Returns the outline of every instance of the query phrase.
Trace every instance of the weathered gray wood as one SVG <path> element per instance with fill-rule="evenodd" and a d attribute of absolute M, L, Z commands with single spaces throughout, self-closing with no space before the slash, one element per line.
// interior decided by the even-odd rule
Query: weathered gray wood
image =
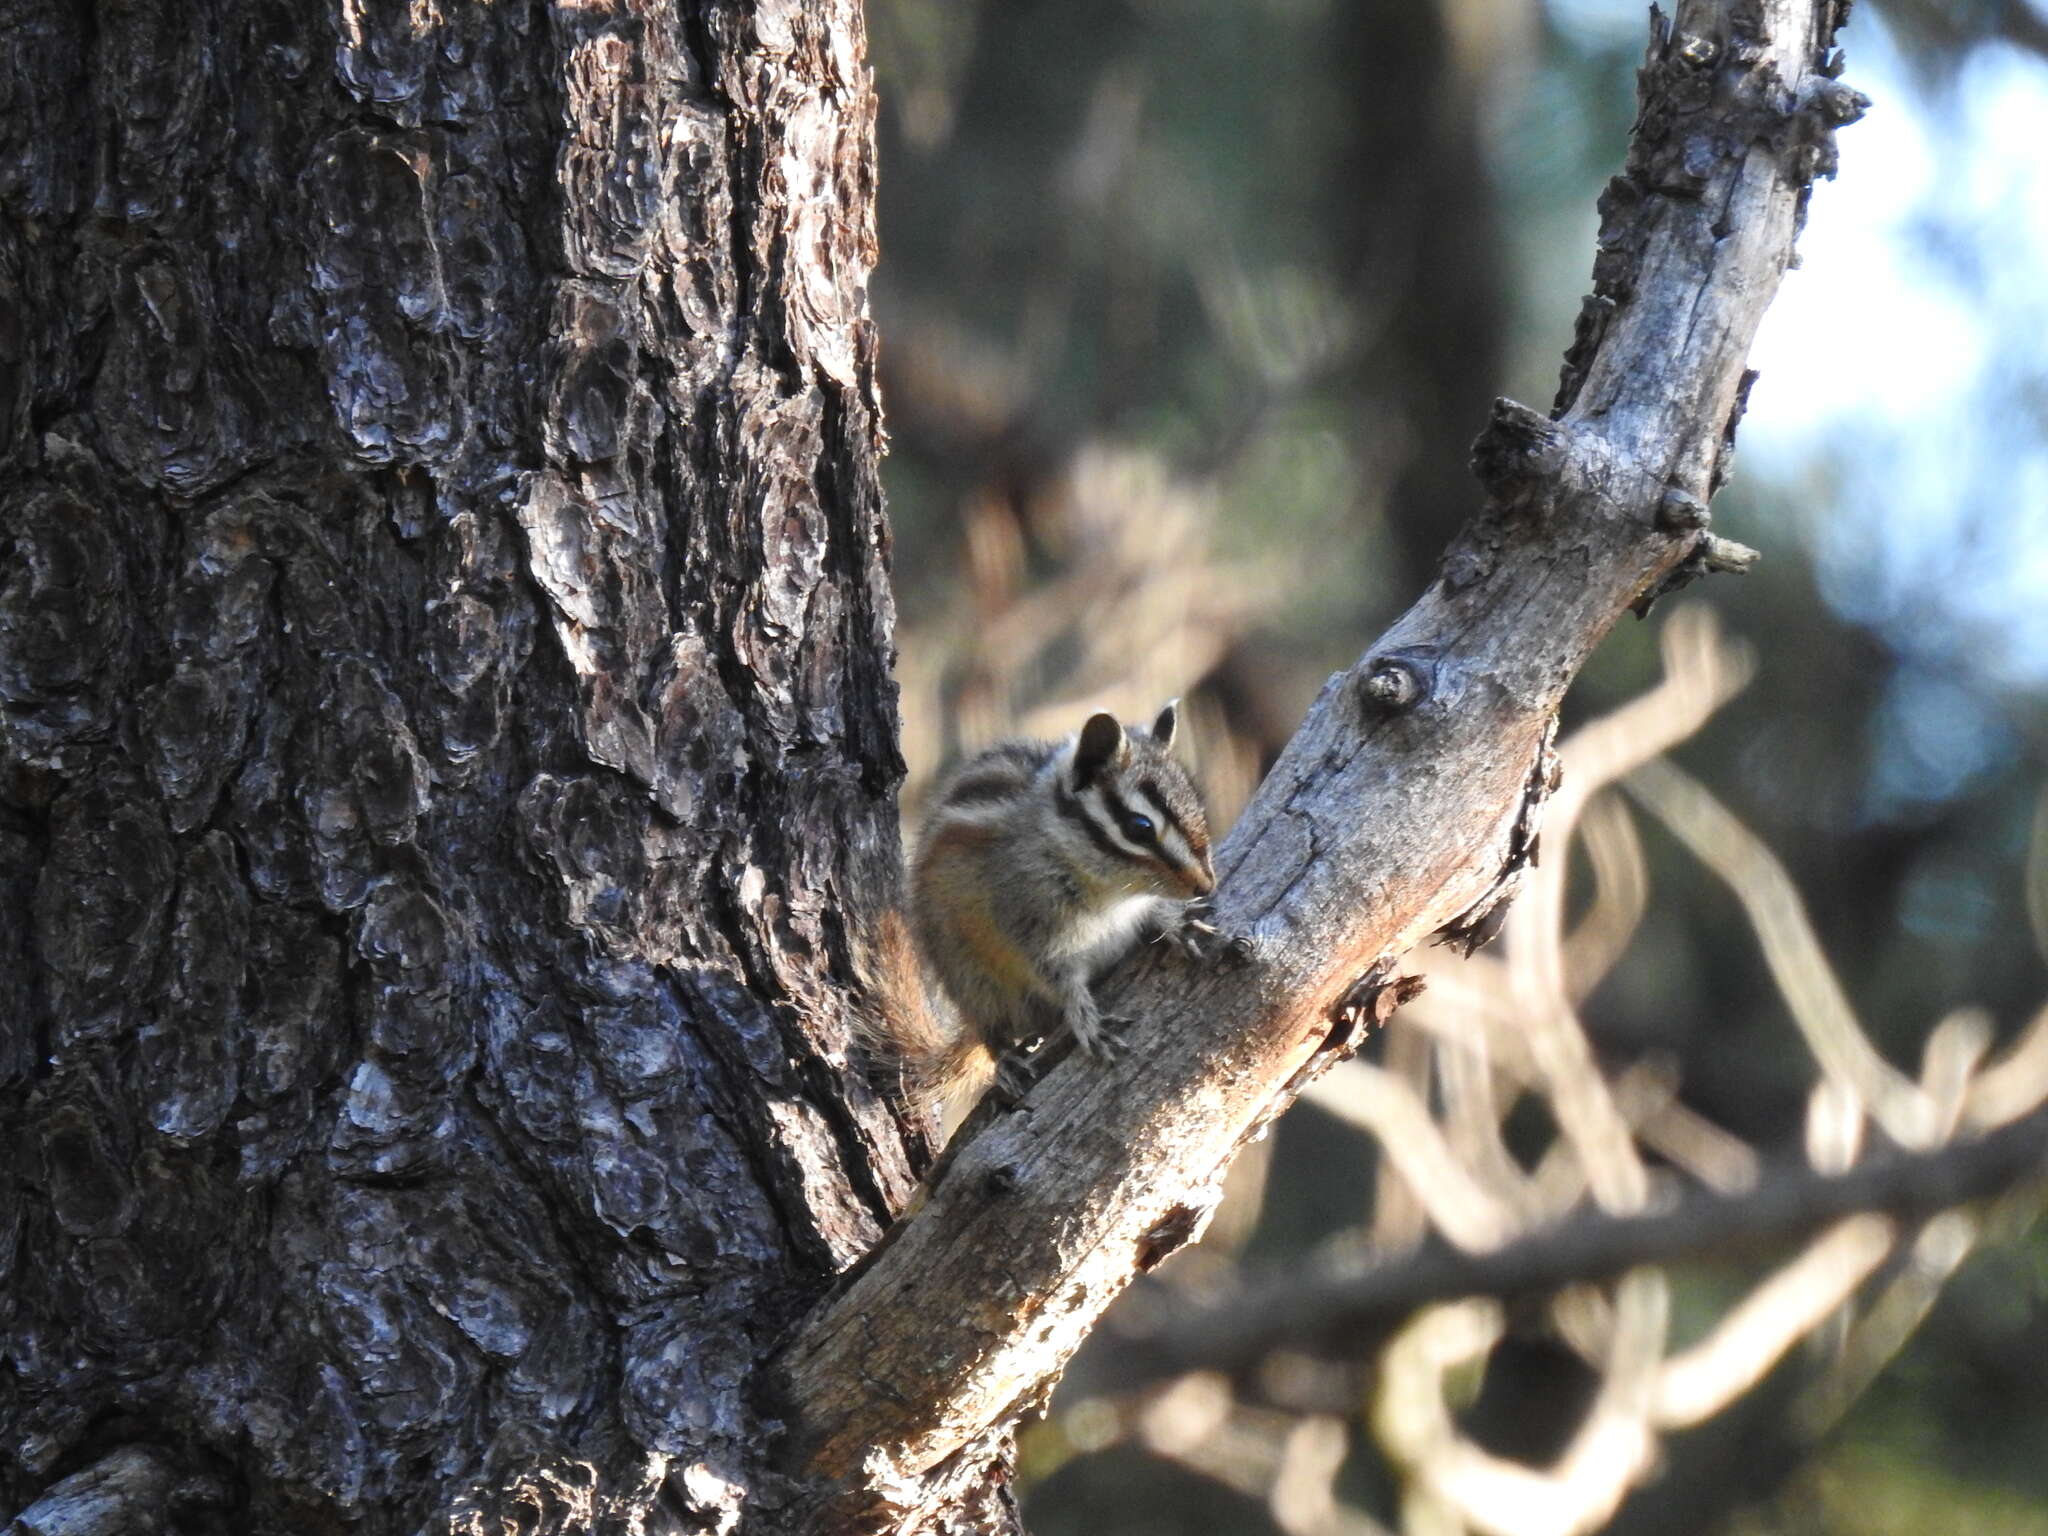
<path fill-rule="evenodd" d="M 791 1462 L 818 1481 L 819 1528 L 918 1509 L 924 1479 L 983 1431 L 1035 1402 L 1122 1285 L 1201 1229 L 1231 1156 L 1334 1051 L 1355 977 L 1439 930 L 1477 938 L 1533 848 L 1559 698 L 1588 652 L 1618 616 L 1679 574 L 1740 559 L 1703 530 L 1705 505 L 1721 476 L 1744 390 L 1746 349 L 1791 254 L 1811 177 L 1826 166 L 1832 128 L 1859 111 L 1858 98 L 1831 79 L 1834 0 L 1692 0 L 1655 28 L 1627 170 L 1607 191 L 1596 278 L 1553 420 L 1503 401 L 1473 453 L 1489 502 L 1447 555 L 1439 579 L 1366 657 L 1332 682 L 1218 855 L 1221 922 L 1254 942 L 1252 965 L 1201 970 L 1161 953 L 1133 962 L 1108 983 L 1104 1006 L 1142 1021 L 1129 1059 L 1108 1069 L 1074 1058 L 1058 1064 L 1019 1110 L 990 1120 L 954 1155 L 924 1204 L 797 1335 L 781 1361 L 781 1389 L 795 1423 Z"/>
<path fill-rule="evenodd" d="M 563 0 L 559 5 L 0 0 L 0 979 L 0 1514 L 82 1508 L 81 1468 L 129 1468 L 183 1490 L 179 1528 L 269 1532 L 725 1530 L 760 1490 L 771 1431 L 746 1394 L 758 1357 L 839 1268 L 872 1244 L 910 1187 L 923 1136 L 845 1071 L 846 935 L 894 892 L 897 760 L 867 274 L 874 256 L 871 96 L 858 0 Z"/>

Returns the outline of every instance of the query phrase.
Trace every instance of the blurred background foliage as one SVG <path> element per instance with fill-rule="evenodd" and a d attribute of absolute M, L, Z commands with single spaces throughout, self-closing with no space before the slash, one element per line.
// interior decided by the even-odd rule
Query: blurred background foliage
<path fill-rule="evenodd" d="M 1546 405 L 1590 266 L 1596 192 L 1622 160 L 1644 11 L 1613 0 L 869 0 L 880 99 L 882 263 L 874 287 L 892 445 L 886 467 L 902 622 L 907 808 L 944 758 L 1020 729 L 1059 735 L 1095 705 L 1136 713 L 1185 692 L 1212 801 L 1226 824 L 1316 692 L 1427 583 L 1446 538 L 1478 504 L 1465 453 L 1496 393 Z M 2048 172 L 2048 22 L 2024 0 L 1893 0 L 1861 6 L 1844 36 L 1851 81 L 1878 99 L 1870 119 L 1844 134 L 1842 178 L 1816 192 L 1810 233 L 1754 359 L 1762 372 L 1716 525 L 1766 555 L 1754 573 L 1706 591 L 1726 631 L 1755 648 L 1755 680 L 1674 757 L 1768 843 L 1791 876 L 1872 1043 L 1910 1074 L 1931 1021 L 1973 1004 L 2009 1039 L 2041 1004 L 2048 937 L 2048 709 Z M 1720 1418 L 1671 1441 L 1665 1471 L 1622 1506 L 1614 1529 L 1743 1534 L 2048 1530 L 2048 1238 L 2037 1229 L 1977 1256 L 1944 1291 L 1906 1349 L 1815 1446 L 1795 1428 L 1787 1366 Z M 1686 1108 L 1771 1158 L 1799 1149 L 1808 1090 L 1783 999 L 1730 892 L 1656 826 L 1642 829 L 1650 899 L 1626 951 L 1580 1009 L 1604 1067 L 1657 1062 Z M 1104 1429 L 1099 1400 L 1069 1390 L 1024 1442 L 1028 1522 L 1040 1534 L 1292 1531 L 1279 1502 Z M 1260 1151 L 1208 1241 L 1132 1304 L 1302 1263 L 1376 1219 L 1375 1142 L 1314 1103 L 1303 1103 Z M 1482 1440 L 1537 1460 L 1588 1374 L 1543 1328 L 1509 1329 L 1467 1417 Z M 1346 1512 L 1398 1526 L 1398 1487 L 1360 1418 L 1313 1445 Z M 1623 621 L 1567 707 L 1567 728 L 1642 692 L 1658 677 L 1656 625 Z M 1675 1312 L 1740 1284 L 1704 1265 L 1680 1278 Z M 1399 1050 L 1400 1019 L 1366 1056 Z"/>

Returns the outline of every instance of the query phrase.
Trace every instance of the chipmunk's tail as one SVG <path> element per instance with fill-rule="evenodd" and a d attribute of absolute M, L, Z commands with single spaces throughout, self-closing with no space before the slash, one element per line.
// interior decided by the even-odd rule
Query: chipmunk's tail
<path fill-rule="evenodd" d="M 872 944 L 857 951 L 857 959 L 873 1005 L 857 1013 L 859 1038 L 873 1061 L 881 1085 L 893 1088 L 922 1110 L 935 1111 L 950 1103 L 973 1103 L 993 1080 L 997 1062 L 987 1047 L 959 1022 L 936 988 L 926 984 L 924 969 L 906 919 L 898 908 L 882 915 Z"/>

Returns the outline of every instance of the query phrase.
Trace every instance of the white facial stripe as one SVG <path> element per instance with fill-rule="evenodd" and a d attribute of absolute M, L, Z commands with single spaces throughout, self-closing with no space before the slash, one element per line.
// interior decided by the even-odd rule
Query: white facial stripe
<path fill-rule="evenodd" d="M 1074 827 L 1075 834 L 1093 843 L 1099 850 L 1127 859 L 1149 857 L 1144 850 L 1133 848 L 1128 839 L 1124 838 L 1108 806 L 1100 785 L 1093 784 L 1071 796 L 1070 803 L 1074 820 L 1080 824 Z"/>
<path fill-rule="evenodd" d="M 1078 791 L 1063 787 L 1066 835 L 1091 844 L 1096 851 L 1165 873 L 1178 883 L 1191 884 L 1201 878 L 1201 863 L 1171 815 L 1162 796 L 1138 782 L 1107 775 Z M 1144 816 L 1153 824 L 1150 834 L 1140 840 L 1127 836 L 1122 826 L 1128 816 Z"/>
<path fill-rule="evenodd" d="M 1153 863 L 1161 862 L 1161 846 L 1171 827 L 1166 816 L 1154 797 L 1131 785 L 1123 785 L 1121 797 L 1127 815 L 1144 817 L 1151 822 L 1153 831 L 1149 840 L 1135 840 L 1124 836 L 1119 826 L 1118 840 L 1132 850 L 1134 856 Z"/>
<path fill-rule="evenodd" d="M 1153 822 L 1155 844 L 1144 850 L 1146 857 L 1181 876 L 1197 873 L 1199 863 L 1161 796 L 1133 785 L 1132 808 Z"/>
<path fill-rule="evenodd" d="M 1161 820 L 1160 844 L 1168 856 L 1168 862 L 1179 869 L 1193 871 L 1197 863 L 1184 837 L 1172 824 Z"/>

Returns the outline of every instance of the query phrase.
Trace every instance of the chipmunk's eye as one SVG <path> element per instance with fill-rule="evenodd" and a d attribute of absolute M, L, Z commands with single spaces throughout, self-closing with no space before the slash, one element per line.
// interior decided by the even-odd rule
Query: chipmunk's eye
<path fill-rule="evenodd" d="M 1127 817 L 1122 824 L 1122 830 L 1125 836 L 1132 841 L 1140 843 L 1150 841 L 1154 834 L 1154 825 L 1149 817 L 1134 814 Z"/>

